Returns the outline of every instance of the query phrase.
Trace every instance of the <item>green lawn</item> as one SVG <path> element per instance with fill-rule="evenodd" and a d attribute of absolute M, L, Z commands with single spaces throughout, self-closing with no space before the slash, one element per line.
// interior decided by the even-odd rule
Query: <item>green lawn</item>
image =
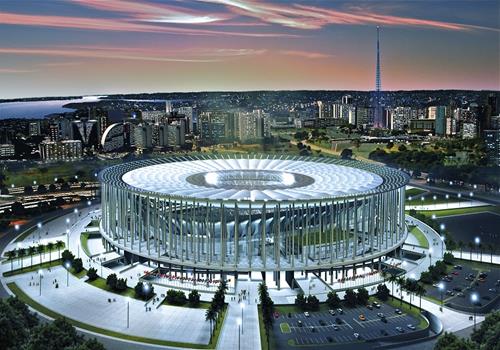
<path fill-rule="evenodd" d="M 412 226 L 410 230 L 411 233 L 415 236 L 418 241 L 419 245 L 420 246 L 424 248 L 429 248 L 429 243 L 425 236 L 417 226 Z"/>
<path fill-rule="evenodd" d="M 406 193 L 406 198 L 410 197 L 411 195 L 412 197 L 426 192 L 428 191 L 418 188 L 410 188 L 412 189 L 407 189 L 405 193 Z"/>
<path fill-rule="evenodd" d="M 291 333 L 291 329 L 289 324 L 285 322 L 281 323 L 280 324 L 280 328 L 282 333 Z"/>
<path fill-rule="evenodd" d="M 88 246 L 89 233 L 85 232 L 82 232 L 80 235 L 80 243 L 81 247 L 87 256 L 91 256 Z"/>
<path fill-rule="evenodd" d="M 12 271 L 10 271 L 4 272 L 3 276 L 6 277 L 32 272 L 35 272 L 41 269 L 45 269 L 50 267 L 61 266 L 62 261 L 60 260 L 62 259 L 59 259 L 55 260 L 44 262 L 40 265 L 41 264 L 36 264 L 32 266 L 28 266 L 22 269 L 16 269 Z"/>
<path fill-rule="evenodd" d="M 163 346 L 186 348 L 205 349 L 212 349 L 216 347 L 221 327 L 220 325 L 214 334 L 211 343 L 206 345 L 202 344 L 183 343 L 181 342 L 170 341 L 141 337 L 100 328 L 64 316 L 45 307 L 34 300 L 22 291 L 14 281 L 6 286 L 22 301 L 34 309 L 43 314 L 54 319 L 65 317 L 67 321 L 76 327 L 100 334 L 121 339 Z M 222 322 L 224 322 L 226 311 L 224 310 Z"/>
<path fill-rule="evenodd" d="M 418 211 L 425 215 L 431 217 L 434 213 L 438 217 L 446 216 L 459 215 L 487 212 L 500 213 L 500 206 L 492 206 L 486 205 L 488 206 L 472 207 L 466 207 L 466 203 L 463 203 L 464 207 L 462 208 L 450 209 L 438 210 Z"/>
<path fill-rule="evenodd" d="M 86 282 L 93 286 L 99 288 L 108 292 L 114 293 L 119 295 L 136 299 L 141 300 L 143 299 L 137 298 L 136 298 L 134 289 L 128 287 L 127 289 L 120 293 L 109 288 L 106 283 L 106 279 L 104 279 L 100 277 L 93 281 L 88 281 Z"/>

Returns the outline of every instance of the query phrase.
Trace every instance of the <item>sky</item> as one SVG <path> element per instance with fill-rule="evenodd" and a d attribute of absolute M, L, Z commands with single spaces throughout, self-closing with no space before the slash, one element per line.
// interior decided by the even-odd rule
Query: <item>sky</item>
<path fill-rule="evenodd" d="M 270 0 L 43 0 L 0 0 L 0 98 L 151 92 L 264 90 L 373 90 L 375 85 L 376 39 L 376 26 L 380 26 L 382 90 L 444 89 L 500 89 L 500 0 L 444 1 L 434 0 L 402 1 Z"/>

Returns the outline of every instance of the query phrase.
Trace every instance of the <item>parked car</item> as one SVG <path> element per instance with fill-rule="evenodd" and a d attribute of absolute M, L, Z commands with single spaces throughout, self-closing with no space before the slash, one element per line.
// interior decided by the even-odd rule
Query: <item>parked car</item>
<path fill-rule="evenodd" d="M 378 313 L 377 314 L 378 317 L 383 318 L 384 316 L 384 314 L 380 312 Z"/>
<path fill-rule="evenodd" d="M 396 326 L 396 330 L 400 333 L 404 333 L 405 331 L 403 328 L 398 326 L 397 328 Z"/>
<path fill-rule="evenodd" d="M 355 338 L 355 339 L 359 339 L 360 338 L 360 334 L 359 333 L 355 333 L 353 334 Z"/>
<path fill-rule="evenodd" d="M 305 311 L 307 312 L 304 312 L 304 316 L 306 317 L 310 317 L 310 316 L 309 312 Z"/>
<path fill-rule="evenodd" d="M 399 314 L 400 316 L 402 313 L 402 312 L 398 307 L 396 310 L 395 308 L 395 313 Z"/>
<path fill-rule="evenodd" d="M 302 327 L 303 325 L 302 321 L 300 320 L 299 319 L 297 323 L 298 327 Z"/>
<path fill-rule="evenodd" d="M 489 288 L 488 291 L 494 293 L 498 292 L 497 291 L 497 289 L 495 288 Z"/>
<path fill-rule="evenodd" d="M 344 309 L 338 308 L 337 310 L 338 314 L 342 315 L 344 313 L 343 310 Z"/>
<path fill-rule="evenodd" d="M 342 324 L 343 322 L 338 316 L 335 320 L 337 324 Z"/>
<path fill-rule="evenodd" d="M 454 268 L 460 270 L 462 270 L 463 267 L 460 265 L 455 265 Z"/>
<path fill-rule="evenodd" d="M 335 316 L 336 314 L 335 310 L 329 310 L 330 315 Z"/>
<path fill-rule="evenodd" d="M 324 320 L 319 320 L 319 324 L 322 326 L 325 326 L 326 324 Z"/>
<path fill-rule="evenodd" d="M 367 304 L 366 306 L 369 310 L 373 310 L 373 306 L 371 304 Z"/>
<path fill-rule="evenodd" d="M 381 308 L 381 306 L 378 302 L 374 302 L 373 304 L 376 308 L 380 309 L 378 308 Z"/>
<path fill-rule="evenodd" d="M 388 322 L 385 316 L 383 317 L 381 317 L 381 321 L 384 323 L 387 323 Z"/>
<path fill-rule="evenodd" d="M 358 316 L 359 320 L 364 321 L 366 320 L 366 318 L 364 314 L 361 314 Z"/>
<path fill-rule="evenodd" d="M 410 324 L 408 324 L 407 327 L 411 330 L 415 330 L 416 328 L 414 325 Z"/>
<path fill-rule="evenodd" d="M 336 332 L 337 331 L 339 330 L 339 327 L 336 325 L 334 325 L 333 328 Z"/>

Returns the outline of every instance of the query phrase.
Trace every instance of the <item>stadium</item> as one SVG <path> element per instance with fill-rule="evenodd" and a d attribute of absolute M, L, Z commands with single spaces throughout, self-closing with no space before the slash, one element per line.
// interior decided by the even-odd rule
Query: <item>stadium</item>
<path fill-rule="evenodd" d="M 407 175 L 397 170 L 363 162 L 322 157 L 305 157 L 258 155 L 204 155 L 182 156 L 137 161 L 109 167 L 100 173 L 102 218 L 100 230 L 108 249 L 114 249 L 129 262 L 138 261 L 152 263 L 168 271 L 189 271 L 193 273 L 232 275 L 270 272 L 278 282 L 282 271 L 290 285 L 294 272 L 336 272 L 367 265 L 376 270 L 381 257 L 397 255 L 407 235 L 404 210 Z"/>

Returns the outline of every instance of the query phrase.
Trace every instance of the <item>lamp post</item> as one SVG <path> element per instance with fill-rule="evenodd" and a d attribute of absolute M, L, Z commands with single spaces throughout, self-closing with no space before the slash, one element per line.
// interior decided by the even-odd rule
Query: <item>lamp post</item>
<path fill-rule="evenodd" d="M 241 340 L 242 326 L 241 328 L 242 321 L 239 317 L 237 320 L 238 328 L 238 350 L 242 349 L 241 348 Z"/>
<path fill-rule="evenodd" d="M 441 305 L 440 310 L 442 313 L 443 309 L 443 292 L 445 287 L 443 283 L 441 283 L 443 282 L 439 283 L 438 287 L 440 291 Z"/>
<path fill-rule="evenodd" d="M 449 194 L 446 194 L 445 196 L 447 203 L 447 210 L 449 207 Z"/>
<path fill-rule="evenodd" d="M 429 267 L 432 266 L 432 247 L 430 247 L 428 251 L 429 255 L 430 262 L 429 263 Z"/>
<path fill-rule="evenodd" d="M 241 311 L 241 331 L 242 335 L 244 331 L 243 328 L 243 313 L 245 306 L 245 305 L 243 301 L 240 303 Z"/>
<path fill-rule="evenodd" d="M 43 295 L 42 294 L 42 279 L 43 273 L 41 269 L 38 271 L 39 277 L 39 296 Z"/>
<path fill-rule="evenodd" d="M 461 193 L 458 193 L 458 196 L 457 194 L 459 209 L 461 205 L 460 198 L 461 200 Z"/>
<path fill-rule="evenodd" d="M 474 195 L 473 192 L 471 192 L 469 193 L 470 199 L 470 205 L 472 208 L 473 204 L 472 199 Z"/>
<path fill-rule="evenodd" d="M 471 295 L 471 301 L 473 305 L 474 321 L 474 331 L 476 328 L 476 306 L 479 298 L 476 292 Z"/>
<path fill-rule="evenodd" d="M 480 241 L 480 237 L 478 236 L 476 236 L 474 241 L 476 245 L 477 249 L 479 249 Z M 482 255 L 480 260 L 482 261 Z"/>
<path fill-rule="evenodd" d="M 129 308 L 130 304 L 130 300 L 127 296 L 126 300 L 127 302 L 127 328 L 129 328 L 129 314 L 130 306 Z"/>
<path fill-rule="evenodd" d="M 64 265 L 67 271 L 67 287 L 69 287 L 69 270 L 71 266 L 72 265 L 68 262 L 66 262 L 65 265 Z"/>
<path fill-rule="evenodd" d="M 40 222 L 38 222 L 37 225 L 39 240 L 41 237 L 41 233 L 42 223 Z"/>
<path fill-rule="evenodd" d="M 446 227 L 444 223 L 442 223 L 440 224 L 441 236 L 441 254 L 442 258 L 444 255 L 444 242 L 445 238 L 444 235 L 444 231 Z"/>

